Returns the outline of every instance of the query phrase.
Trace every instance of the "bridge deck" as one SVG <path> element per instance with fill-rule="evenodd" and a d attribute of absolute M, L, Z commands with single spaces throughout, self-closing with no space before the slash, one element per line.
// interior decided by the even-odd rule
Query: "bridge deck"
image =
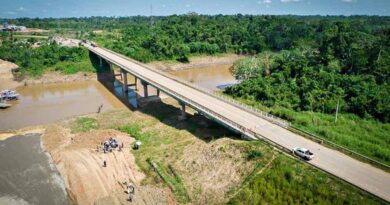
<path fill-rule="evenodd" d="M 249 131 L 244 134 L 254 138 L 263 137 L 272 142 L 289 150 L 295 147 L 304 147 L 312 150 L 315 154 L 315 158 L 308 162 L 313 165 L 349 182 L 363 189 L 390 202 L 390 174 L 382 170 L 352 158 L 338 151 L 328 148 L 289 131 L 262 118 L 254 114 L 239 108 L 212 95 L 200 91 L 145 67 L 142 64 L 133 62 L 111 51 L 96 47 L 85 45 L 90 51 L 117 65 L 165 92 L 181 100 L 195 108 L 205 112 L 226 124 L 231 124 L 235 130 L 239 125 Z M 223 120 L 228 118 L 228 121 Z"/>

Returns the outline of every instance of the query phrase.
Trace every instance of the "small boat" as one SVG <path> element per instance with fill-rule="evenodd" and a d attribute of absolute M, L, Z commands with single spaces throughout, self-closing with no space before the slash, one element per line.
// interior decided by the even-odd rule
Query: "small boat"
<path fill-rule="evenodd" d="M 4 102 L 0 102 L 0 109 L 5 109 L 11 107 L 11 104 L 6 103 Z"/>
<path fill-rule="evenodd" d="M 1 91 L 0 95 L 0 99 L 3 100 L 17 100 L 19 96 L 19 95 L 16 91 L 10 90 L 5 90 Z"/>

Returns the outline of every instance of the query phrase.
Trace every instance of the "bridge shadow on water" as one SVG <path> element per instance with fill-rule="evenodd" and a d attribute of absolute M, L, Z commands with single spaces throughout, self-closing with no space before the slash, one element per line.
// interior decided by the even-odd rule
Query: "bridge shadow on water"
<path fill-rule="evenodd" d="M 131 110 L 142 112 L 155 118 L 161 122 L 171 127 L 181 130 L 187 130 L 195 136 L 203 141 L 208 142 L 221 138 L 226 137 L 234 139 L 241 139 L 240 135 L 239 135 L 225 127 L 210 119 L 209 119 L 202 115 L 196 113 L 192 114 L 187 113 L 187 120 L 179 120 L 178 118 L 181 114 L 180 106 L 174 99 L 169 97 L 165 100 L 167 103 L 163 102 L 158 96 L 150 96 L 147 100 L 140 95 L 133 89 L 129 88 L 128 92 L 123 92 L 123 83 L 115 78 L 114 73 L 108 63 L 103 60 L 101 66 L 98 58 L 94 54 L 90 54 L 90 58 L 93 65 L 96 70 L 97 76 L 97 80 L 103 85 L 115 96 Z"/>

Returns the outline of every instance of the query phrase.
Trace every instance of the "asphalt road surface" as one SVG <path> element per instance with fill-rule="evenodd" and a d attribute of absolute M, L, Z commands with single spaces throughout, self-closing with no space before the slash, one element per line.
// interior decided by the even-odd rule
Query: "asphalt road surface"
<path fill-rule="evenodd" d="M 215 97 L 202 92 L 189 86 L 183 84 L 152 70 L 148 69 L 121 56 L 97 47 L 84 45 L 91 51 L 105 58 L 127 70 L 137 73 L 140 78 L 152 79 L 155 82 L 166 87 L 175 92 L 190 99 L 195 102 L 225 117 L 246 128 L 251 130 L 273 142 L 290 150 L 296 147 L 304 147 L 314 152 L 315 156 L 309 163 L 351 183 L 385 200 L 390 201 L 390 174 L 384 171 L 350 157 L 336 150 L 330 149 L 287 130 L 251 113 L 237 107 Z"/>

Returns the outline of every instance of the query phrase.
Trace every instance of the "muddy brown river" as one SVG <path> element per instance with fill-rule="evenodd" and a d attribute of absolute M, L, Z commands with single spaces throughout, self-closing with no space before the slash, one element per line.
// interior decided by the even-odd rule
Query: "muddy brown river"
<path fill-rule="evenodd" d="M 137 107 L 136 97 L 136 93 L 130 92 L 123 101 L 122 88 L 119 83 L 115 83 L 114 95 L 98 81 L 88 81 L 84 82 L 76 82 L 41 85 L 22 86 L 15 89 L 20 95 L 19 101 L 8 101 L 12 104 L 11 108 L 0 110 L 0 131 L 16 129 L 28 126 L 50 123 L 58 121 L 75 116 L 97 112 L 99 106 L 103 104 L 102 112 L 116 108 L 124 108 L 127 101 L 133 107 Z M 205 88 L 212 90 L 218 90 L 218 86 L 233 84 L 237 82 L 228 70 L 231 65 L 220 65 L 189 69 L 179 71 L 171 72 L 171 74 Z M 151 95 L 155 94 L 155 89 L 149 86 L 149 92 Z M 139 91 L 142 96 L 142 86 L 138 85 Z"/>
<path fill-rule="evenodd" d="M 214 66 L 202 67 L 171 72 L 171 74 L 180 78 L 186 80 L 199 86 L 206 88 L 210 90 L 217 90 L 226 85 L 236 84 L 237 81 L 230 72 L 229 69 L 231 65 L 227 64 L 228 65 L 218 65 Z"/>
<path fill-rule="evenodd" d="M 20 94 L 20 99 L 16 101 L 8 101 L 12 104 L 11 108 L 0 110 L 0 131 L 3 130 L 15 129 L 27 126 L 49 123 L 54 122 L 77 115 L 87 114 L 97 112 L 99 106 L 103 104 L 102 111 L 111 110 L 109 109 L 124 107 L 124 105 L 103 86 L 98 81 L 90 81 L 86 82 L 80 82 L 64 83 L 44 85 L 37 85 L 17 87 L 16 91 Z"/>

